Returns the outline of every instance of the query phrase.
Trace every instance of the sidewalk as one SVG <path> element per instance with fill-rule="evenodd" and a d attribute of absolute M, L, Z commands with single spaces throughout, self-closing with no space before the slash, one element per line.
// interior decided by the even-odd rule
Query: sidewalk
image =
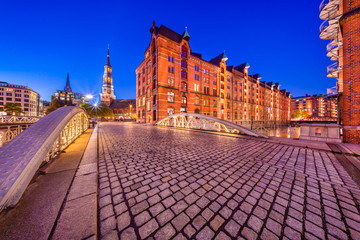
<path fill-rule="evenodd" d="M 40 175 L 36 176 L 25 192 L 18 204 L 12 209 L 5 211 L 0 214 L 0 235 L 2 239 L 48 239 L 54 231 L 54 237 L 56 237 L 56 229 L 62 226 L 60 220 L 56 227 L 57 219 L 61 220 L 63 215 L 59 213 L 67 209 L 67 202 L 64 206 L 64 201 L 69 199 L 71 195 L 71 190 L 69 191 L 70 186 L 76 186 L 77 176 L 74 181 L 75 173 L 81 171 L 82 163 L 78 171 L 79 165 L 94 129 L 89 129 L 77 139 L 62 153 L 52 162 L 41 171 L 45 175 Z M 96 212 L 96 206 L 94 205 L 95 209 L 90 209 Z M 95 191 L 97 187 L 95 180 Z M 96 192 L 95 194 L 95 204 L 96 204 Z"/>

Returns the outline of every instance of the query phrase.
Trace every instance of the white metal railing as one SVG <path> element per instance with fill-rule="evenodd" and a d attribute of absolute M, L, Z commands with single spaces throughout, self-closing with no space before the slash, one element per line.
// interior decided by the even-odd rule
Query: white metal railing
<path fill-rule="evenodd" d="M 34 123 L 40 119 L 42 117 L 32 116 L 0 116 L 0 124 L 5 124 L 22 123 Z"/>
<path fill-rule="evenodd" d="M 156 125 L 161 126 L 173 127 L 193 129 L 198 129 L 216 131 L 230 133 L 243 133 L 251 136 L 258 137 L 269 138 L 262 134 L 258 133 L 243 126 L 238 125 L 229 121 L 224 120 L 213 117 L 207 115 L 191 113 L 181 113 L 179 114 L 174 114 L 166 117 L 156 123 Z"/>
<path fill-rule="evenodd" d="M 342 70 L 342 67 L 337 65 L 339 64 L 336 62 L 332 64 L 327 67 L 327 73 L 328 77 L 330 77 L 337 78 L 338 76 L 338 72 Z"/>
<path fill-rule="evenodd" d="M 19 200 L 36 172 L 40 166 L 42 162 L 51 160 L 70 144 L 88 128 L 88 118 L 84 110 L 78 107 L 62 107 L 39 120 L 2 147 L 0 149 L 0 211 L 5 208 L 14 206 Z"/>

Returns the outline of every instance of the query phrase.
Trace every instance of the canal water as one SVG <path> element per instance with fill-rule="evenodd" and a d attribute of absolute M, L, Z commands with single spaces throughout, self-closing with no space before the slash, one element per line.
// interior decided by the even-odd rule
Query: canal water
<path fill-rule="evenodd" d="M 271 136 L 289 138 L 299 138 L 300 134 L 300 127 L 283 126 L 279 126 L 275 128 L 274 127 L 270 128 L 264 128 L 252 129 L 255 131 L 267 136 Z"/>

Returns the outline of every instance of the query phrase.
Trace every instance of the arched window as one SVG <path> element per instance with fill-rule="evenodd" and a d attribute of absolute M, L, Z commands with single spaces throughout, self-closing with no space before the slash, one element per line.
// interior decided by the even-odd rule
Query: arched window
<path fill-rule="evenodd" d="M 184 82 L 182 82 L 181 85 L 181 91 L 183 92 L 187 92 L 187 84 Z"/>
<path fill-rule="evenodd" d="M 187 58 L 187 47 L 183 45 L 182 47 L 181 56 L 185 58 Z"/>
<path fill-rule="evenodd" d="M 200 113 L 200 110 L 199 109 L 195 109 L 195 113 L 198 114 Z"/>
<path fill-rule="evenodd" d="M 200 100 L 198 96 L 195 96 L 195 105 L 199 105 L 200 104 Z"/>
<path fill-rule="evenodd" d="M 170 115 L 174 114 L 174 109 L 175 108 L 171 107 L 169 108 L 168 109 L 168 115 Z"/>
<path fill-rule="evenodd" d="M 168 102 L 174 102 L 174 93 L 172 92 L 168 92 Z"/>
<path fill-rule="evenodd" d="M 187 105 L 187 98 L 184 94 L 182 97 L 181 104 L 183 105 Z"/>
<path fill-rule="evenodd" d="M 213 114 L 214 117 L 217 117 L 217 111 L 214 111 Z"/>

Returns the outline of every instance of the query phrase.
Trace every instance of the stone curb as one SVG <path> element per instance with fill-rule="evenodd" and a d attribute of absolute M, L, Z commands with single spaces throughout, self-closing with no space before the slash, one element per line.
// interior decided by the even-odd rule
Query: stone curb
<path fill-rule="evenodd" d="M 97 201 L 98 181 L 97 158 L 97 135 L 98 127 L 95 127 L 75 175 L 72 183 L 69 189 L 60 214 L 53 232 L 52 239 L 98 239 L 97 213 Z"/>

